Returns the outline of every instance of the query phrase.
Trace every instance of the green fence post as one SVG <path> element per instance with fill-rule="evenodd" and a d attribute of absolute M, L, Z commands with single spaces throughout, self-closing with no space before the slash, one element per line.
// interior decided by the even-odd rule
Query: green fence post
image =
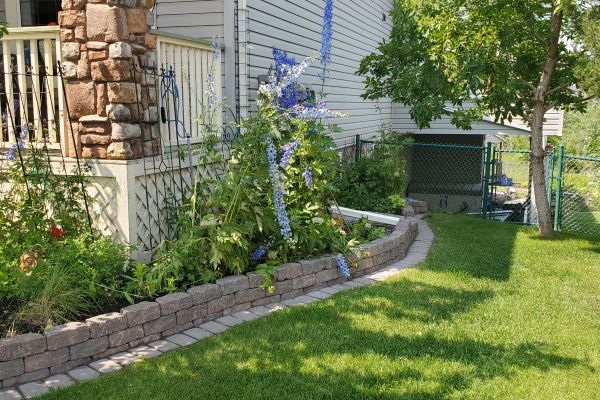
<path fill-rule="evenodd" d="M 489 188 L 491 167 L 492 143 L 488 141 L 487 148 L 484 148 L 485 171 L 484 182 L 484 194 L 482 214 L 484 219 L 487 219 L 489 196 Z"/>
<path fill-rule="evenodd" d="M 553 185 L 554 178 L 555 156 L 555 149 L 553 146 L 550 155 L 551 159 L 550 160 L 550 175 L 549 182 L 547 185 L 548 191 L 547 189 L 548 195 L 548 204 L 551 210 L 552 205 L 552 201 Z"/>
<path fill-rule="evenodd" d="M 361 156 L 361 148 L 362 146 L 360 133 L 355 136 L 355 162 L 357 162 L 360 160 Z"/>
<path fill-rule="evenodd" d="M 558 168 L 556 180 L 557 180 L 556 191 L 556 199 L 554 219 L 554 230 L 557 231 L 560 229 L 560 222 L 561 200 L 561 195 L 563 179 L 564 171 L 564 145 L 561 144 L 559 147 L 558 156 Z"/>

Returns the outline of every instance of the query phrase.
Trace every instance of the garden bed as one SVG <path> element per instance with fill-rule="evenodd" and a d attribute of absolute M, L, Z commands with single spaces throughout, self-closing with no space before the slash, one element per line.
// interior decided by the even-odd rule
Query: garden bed
<path fill-rule="evenodd" d="M 0 375 L 1 387 L 8 387 L 58 374 L 88 363 L 95 359 L 101 359 L 160 339 L 230 314 L 256 306 L 280 302 L 314 290 L 346 281 L 341 275 L 334 254 L 318 258 L 281 265 L 275 273 L 272 292 L 263 289 L 263 277 L 255 272 L 218 279 L 215 284 L 207 284 L 191 288 L 184 292 L 175 293 L 160 297 L 152 302 L 146 301 L 126 307 L 117 312 L 110 313 L 89 318 L 84 322 L 73 322 L 51 328 L 42 333 L 30 333 L 0 340 Z M 351 255 L 348 260 L 357 267 L 351 269 L 351 279 L 362 276 L 404 257 L 416 235 L 418 224 L 402 218 L 390 235 L 359 247 L 359 255 Z"/>

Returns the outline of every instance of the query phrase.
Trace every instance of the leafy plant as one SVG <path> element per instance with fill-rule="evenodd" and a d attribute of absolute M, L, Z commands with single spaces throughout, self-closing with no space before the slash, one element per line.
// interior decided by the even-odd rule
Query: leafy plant
<path fill-rule="evenodd" d="M 351 236 L 354 239 L 360 242 L 367 242 L 375 240 L 381 238 L 385 236 L 385 228 L 381 227 L 377 227 L 371 224 L 367 216 L 362 216 L 359 220 L 352 225 Z"/>
<path fill-rule="evenodd" d="M 372 149 L 357 162 L 344 165 L 335 181 L 335 185 L 337 192 L 337 199 L 342 206 L 358 209 L 387 213 L 400 213 L 404 203 L 403 195 L 406 183 L 406 163 L 403 154 L 403 149 L 413 141 L 398 133 L 392 132 L 382 132 L 381 139 L 373 144 Z"/>

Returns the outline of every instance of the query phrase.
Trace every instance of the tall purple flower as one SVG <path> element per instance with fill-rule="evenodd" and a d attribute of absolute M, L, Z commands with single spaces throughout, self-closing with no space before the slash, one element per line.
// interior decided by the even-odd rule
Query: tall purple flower
<path fill-rule="evenodd" d="M 9 161 L 15 161 L 16 157 L 17 153 L 18 155 L 19 150 L 24 148 L 24 142 L 22 138 L 19 138 L 19 140 L 9 148 L 5 154 L 6 159 Z"/>
<path fill-rule="evenodd" d="M 312 169 L 311 167 L 307 167 L 303 174 L 303 177 L 305 181 L 305 183 L 308 188 L 312 188 L 313 186 L 313 178 L 312 173 L 313 175 Z"/>
<path fill-rule="evenodd" d="M 267 252 L 267 247 L 263 245 L 261 245 L 253 252 L 250 258 L 252 262 L 257 262 L 261 260 L 265 255 Z"/>
<path fill-rule="evenodd" d="M 328 65 L 330 64 L 331 60 L 332 33 L 333 27 L 333 0 L 326 0 L 325 4 L 323 20 L 322 39 L 320 54 L 320 59 L 323 66 L 323 70 L 321 74 L 320 73 L 322 79 L 325 79 L 328 73 Z"/>
<path fill-rule="evenodd" d="M 287 240 L 291 239 L 292 233 L 288 214 L 286 209 L 285 198 L 286 193 L 285 186 L 285 175 L 281 172 L 277 158 L 277 153 L 274 145 L 271 139 L 267 137 L 266 139 L 267 145 L 267 157 L 269 165 L 269 174 L 271 181 L 273 193 L 273 199 L 276 216 L 282 237 Z"/>
<path fill-rule="evenodd" d="M 292 157 L 296 151 L 300 143 L 298 140 L 296 140 L 290 144 L 286 144 L 282 146 L 283 154 L 279 164 L 282 169 L 284 170 L 289 166 Z"/>
<path fill-rule="evenodd" d="M 343 277 L 348 278 L 350 277 L 350 271 L 349 266 L 348 266 L 344 256 L 341 252 L 336 257 L 337 265 L 340 272 Z"/>

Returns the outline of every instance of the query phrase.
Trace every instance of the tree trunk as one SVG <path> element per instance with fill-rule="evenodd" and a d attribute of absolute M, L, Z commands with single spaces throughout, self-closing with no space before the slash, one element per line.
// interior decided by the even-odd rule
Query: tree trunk
<path fill-rule="evenodd" d="M 543 134 L 544 116 L 546 112 L 546 100 L 549 90 L 551 82 L 551 78 L 556 68 L 559 55 L 559 43 L 563 20 L 563 10 L 554 10 L 550 22 L 551 34 L 549 38 L 547 57 L 545 63 L 537 88 L 533 91 L 534 103 L 531 127 L 531 160 L 532 178 L 535 197 L 535 203 L 538 213 L 538 217 L 539 231 L 542 236 L 552 236 L 553 230 L 552 217 L 548 200 L 546 186 L 546 180 L 544 160 L 545 156 L 545 149 L 543 145 Z"/>
<path fill-rule="evenodd" d="M 543 143 L 543 128 L 545 108 L 543 103 L 536 104 L 531 126 L 531 166 L 535 205 L 537 209 L 539 231 L 542 236 L 550 236 L 553 232 L 553 225 L 551 212 L 547 194 L 545 166 L 545 160 L 546 152 Z"/>

